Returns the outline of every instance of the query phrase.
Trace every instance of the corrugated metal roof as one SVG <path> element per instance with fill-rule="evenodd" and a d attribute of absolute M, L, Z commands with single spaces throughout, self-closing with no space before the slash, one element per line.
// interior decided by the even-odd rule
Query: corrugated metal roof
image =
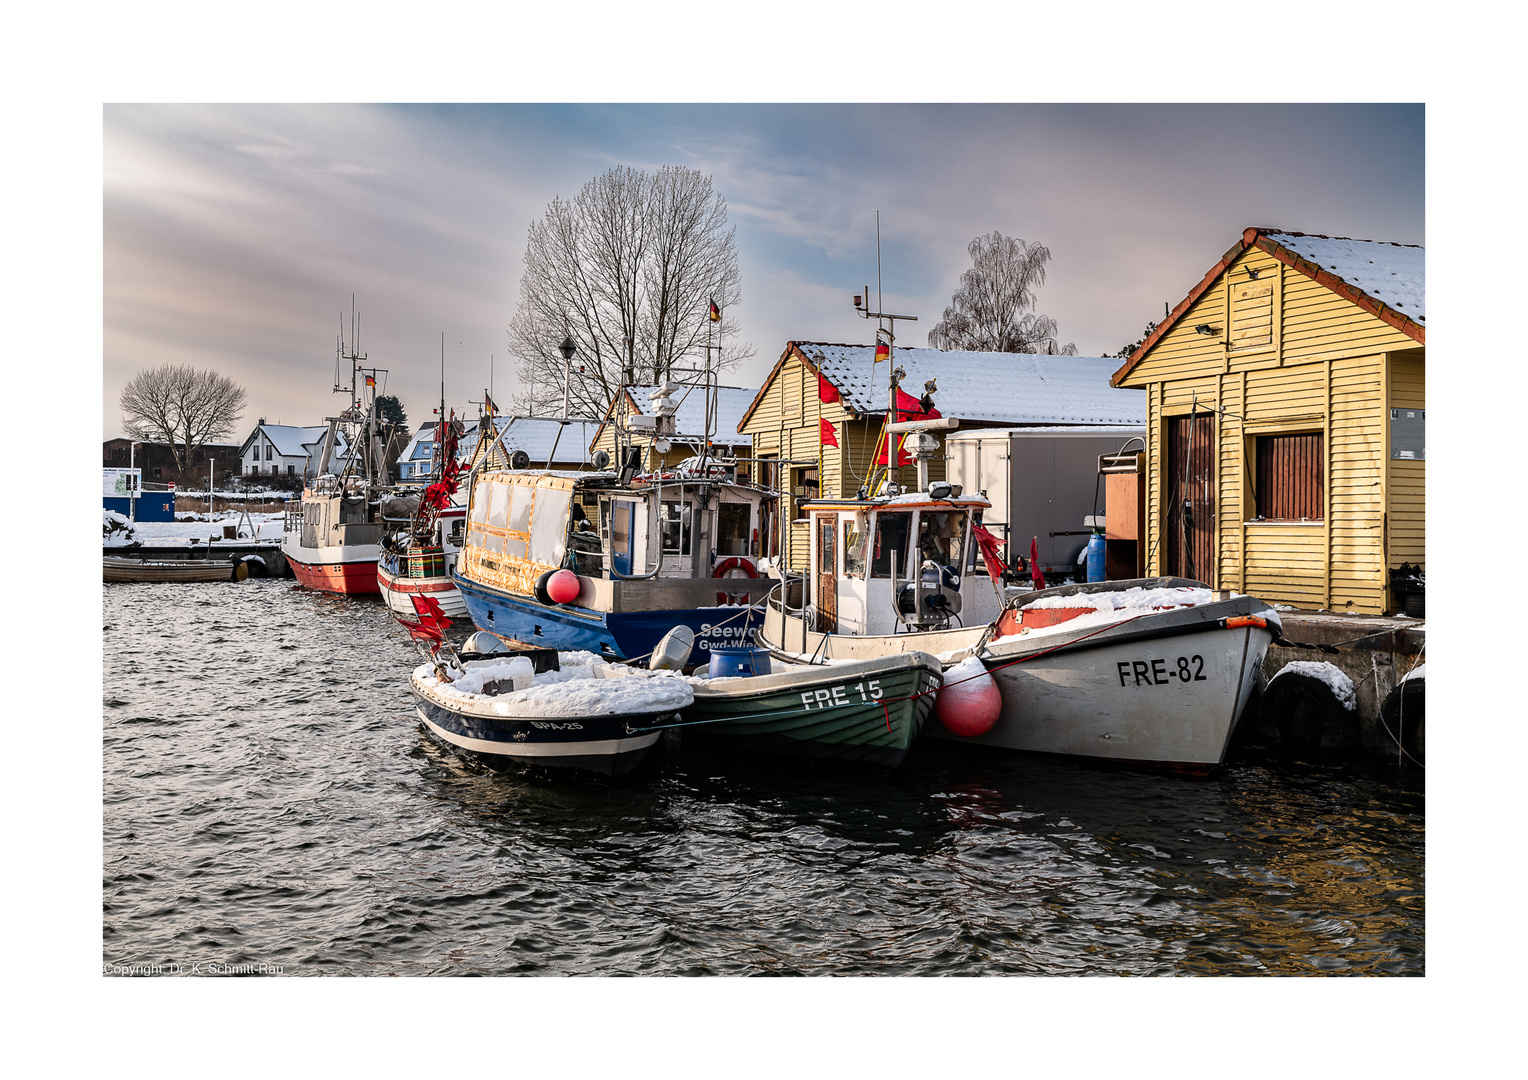
<path fill-rule="evenodd" d="M 960 351 L 897 347 L 893 363 L 907 371 L 900 387 L 917 399 L 924 391 L 926 381 L 935 380 L 934 404 L 943 417 L 997 424 L 1143 424 L 1146 419 L 1146 396 L 1143 391 L 1115 389 L 1109 382 L 1119 360 L 1111 358 Z M 856 413 L 881 413 L 887 410 L 889 372 L 886 364 L 874 363 L 874 346 L 797 342 L 794 346 L 839 390 L 845 406 Z"/>

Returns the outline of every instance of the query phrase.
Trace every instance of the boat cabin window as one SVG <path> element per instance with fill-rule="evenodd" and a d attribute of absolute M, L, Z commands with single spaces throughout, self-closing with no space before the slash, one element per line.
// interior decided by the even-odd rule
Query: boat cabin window
<path fill-rule="evenodd" d="M 529 557 L 528 533 L 531 521 L 534 488 L 523 485 L 504 485 L 510 491 L 507 518 L 508 533 L 503 550 L 504 554 L 523 559 Z"/>
<path fill-rule="evenodd" d="M 542 486 L 536 489 L 534 507 L 530 525 L 530 558 L 539 564 L 560 565 L 565 556 L 572 490 Z"/>
<path fill-rule="evenodd" d="M 920 514 L 918 551 L 920 560 L 931 560 L 940 565 L 954 567 L 958 572 L 961 567 L 962 540 L 965 528 L 966 511 L 925 511 Z"/>
<path fill-rule="evenodd" d="M 863 578 L 865 574 L 865 522 L 861 519 L 844 519 L 843 524 L 843 546 L 844 572 L 846 576 Z"/>
<path fill-rule="evenodd" d="M 910 512 L 881 512 L 876 515 L 875 533 L 871 572 L 872 577 L 888 579 L 891 575 L 891 555 L 895 552 L 897 575 L 905 580 L 907 576 L 907 556 L 912 516 Z"/>
<path fill-rule="evenodd" d="M 749 542 L 750 506 L 745 503 L 722 502 L 718 508 L 717 537 L 717 553 L 721 556 L 739 556 L 749 554 Z"/>
<path fill-rule="evenodd" d="M 688 555 L 690 551 L 691 523 L 691 508 L 690 503 L 664 500 L 660 505 L 660 519 L 659 523 L 663 554 L 673 554 Z"/>

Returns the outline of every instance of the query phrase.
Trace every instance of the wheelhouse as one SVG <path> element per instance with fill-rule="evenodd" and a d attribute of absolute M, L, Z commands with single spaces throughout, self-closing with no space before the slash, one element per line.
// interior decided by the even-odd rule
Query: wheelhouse
<path fill-rule="evenodd" d="M 810 560 L 802 601 L 817 632 L 864 636 L 893 634 L 913 629 L 943 629 L 987 624 L 1001 611 L 1001 598 L 984 571 L 970 528 L 989 504 L 979 497 L 933 499 L 926 491 L 887 499 L 814 501 L 802 505 L 810 524 Z"/>

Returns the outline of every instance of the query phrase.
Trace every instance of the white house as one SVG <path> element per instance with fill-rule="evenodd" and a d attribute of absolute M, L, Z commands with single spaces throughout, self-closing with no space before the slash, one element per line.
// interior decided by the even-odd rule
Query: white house
<path fill-rule="evenodd" d="M 554 421 L 541 419 L 520 419 L 513 421 L 499 416 L 494 422 L 499 431 L 508 429 L 502 442 L 509 451 L 524 450 L 533 467 L 546 467 L 550 458 L 552 468 L 575 469 L 587 465 L 592 457 L 588 445 L 599 425 L 583 422 L 570 422 L 565 427 Z M 400 482 L 410 484 L 426 484 L 430 478 L 435 448 L 435 421 L 424 423 L 399 455 L 398 465 Z M 458 442 L 458 459 L 465 465 L 473 459 L 481 428 L 478 420 L 464 421 L 463 433 Z"/>
<path fill-rule="evenodd" d="M 269 424 L 262 418 L 242 446 L 240 454 L 240 473 L 245 476 L 270 475 L 297 476 L 312 480 L 328 426 L 301 427 Z M 338 437 L 334 458 L 334 465 L 341 466 L 348 451 L 342 431 Z"/>

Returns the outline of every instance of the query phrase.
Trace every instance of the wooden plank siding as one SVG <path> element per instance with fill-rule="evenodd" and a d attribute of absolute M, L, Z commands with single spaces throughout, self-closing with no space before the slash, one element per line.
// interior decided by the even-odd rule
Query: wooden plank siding
<path fill-rule="evenodd" d="M 852 497 L 868 479 L 879 448 L 877 440 L 884 417 L 879 412 L 860 417 L 851 415 L 841 402 L 821 403 L 816 371 L 793 355 L 784 361 L 765 386 L 741 430 L 753 439 L 753 457 L 768 456 L 817 462 L 820 454 L 819 495 L 824 498 Z M 793 523 L 789 530 L 788 568 L 798 572 L 807 566 L 810 537 L 804 525 L 797 523 L 800 513 L 796 500 L 789 496 L 782 510 Z M 929 463 L 929 481 L 943 480 L 948 475 L 943 433 L 937 433 L 941 444 Z M 839 447 L 822 445 L 820 419 L 826 419 L 835 426 Z M 916 466 L 903 466 L 899 482 L 905 490 L 913 483 Z M 759 466 L 755 465 L 752 475 L 759 480 Z M 789 464 L 782 469 L 800 468 Z"/>
<path fill-rule="evenodd" d="M 1425 350 L 1404 333 L 1298 270 L 1255 248 L 1244 252 L 1135 363 L 1118 384 L 1147 389 L 1148 410 L 1146 574 L 1169 573 L 1173 540 L 1163 530 L 1177 525 L 1163 495 L 1169 486 L 1167 439 L 1172 420 L 1195 409 L 1219 411 L 1214 422 L 1215 498 L 1214 575 L 1209 584 L 1300 607 L 1377 615 L 1391 609 L 1387 570 L 1403 561 L 1425 565 L 1425 461 L 1389 460 L 1388 410 L 1392 407 L 1425 408 Z M 1321 513 L 1311 522 L 1256 522 L 1254 496 L 1259 436 L 1304 433 L 1321 436 Z M 1270 326 L 1266 339 L 1259 328 L 1266 304 Z M 1196 333 L 1196 324 L 1219 328 L 1215 336 Z M 1228 333 L 1239 334 L 1240 348 L 1227 344 Z"/>

